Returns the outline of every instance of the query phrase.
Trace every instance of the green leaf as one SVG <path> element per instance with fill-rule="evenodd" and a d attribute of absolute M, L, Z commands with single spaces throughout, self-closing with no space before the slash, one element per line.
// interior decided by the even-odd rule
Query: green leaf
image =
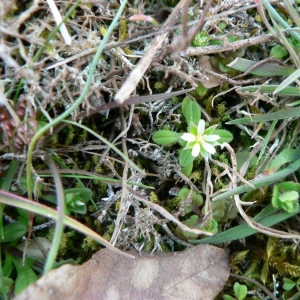
<path fill-rule="evenodd" d="M 179 158 L 179 163 L 181 167 L 185 167 L 190 165 L 193 164 L 194 158 L 191 153 L 193 151 L 190 149 L 183 149 L 180 151 Z"/>
<path fill-rule="evenodd" d="M 30 212 L 26 211 L 27 210 L 17 209 L 19 216 L 18 218 L 20 222 L 21 221 L 25 226 L 29 226 L 29 225 L 30 219 L 29 221 Z"/>
<path fill-rule="evenodd" d="M 191 164 L 184 167 L 182 167 L 181 171 L 185 176 L 189 177 L 191 175 L 193 167 L 193 163 L 191 163 Z"/>
<path fill-rule="evenodd" d="M 272 47 L 270 52 L 270 56 L 275 57 L 277 59 L 281 59 L 287 56 L 288 55 L 288 51 L 282 46 L 279 44 L 277 44 Z"/>
<path fill-rule="evenodd" d="M 0 294 L 1 299 L 9 299 L 7 297 L 3 297 L 3 298 L 1 296 L 7 295 L 12 289 L 12 288 L 14 281 L 10 278 L 4 276 L 0 277 Z"/>
<path fill-rule="evenodd" d="M 10 276 L 10 275 L 12 271 L 12 254 L 7 251 L 5 253 L 5 260 L 4 265 L 2 269 L 2 272 L 3 276 L 7 276 L 6 277 Z"/>
<path fill-rule="evenodd" d="M 186 116 L 186 109 L 188 104 L 193 101 L 190 97 L 185 97 L 182 102 L 182 111 L 184 116 Z"/>
<path fill-rule="evenodd" d="M 191 243 L 202 244 L 208 243 L 211 244 L 216 244 L 223 243 L 247 237 L 253 234 L 257 233 L 257 231 L 249 226 L 246 222 L 245 224 L 240 225 L 229 229 L 214 236 L 201 239 L 197 240 L 190 241 Z M 258 222 L 263 225 L 270 227 L 283 221 L 295 215 L 296 214 L 291 214 L 286 212 L 280 213 L 276 213 L 279 209 L 274 208 L 270 205 L 265 208 L 256 216 L 255 215 L 254 221 Z M 298 208 L 298 214 L 300 211 Z"/>
<path fill-rule="evenodd" d="M 279 194 L 279 190 L 277 185 L 276 184 L 273 188 L 272 199 L 272 205 L 274 208 L 278 208 L 280 207 Z"/>
<path fill-rule="evenodd" d="M 283 283 L 284 281 L 283 288 L 284 290 L 288 291 L 293 289 L 296 285 L 296 283 L 288 278 L 283 278 Z"/>
<path fill-rule="evenodd" d="M 22 222 L 18 221 L 13 223 L 12 223 L 5 226 L 3 230 L 4 232 L 4 238 L 0 237 L 0 242 L 11 242 L 17 240 L 23 236 L 26 232 L 26 227 Z"/>
<path fill-rule="evenodd" d="M 80 201 L 84 202 L 85 203 L 89 201 L 92 197 L 92 191 L 88 188 L 71 188 L 73 189 L 69 189 L 65 190 L 65 195 L 72 194 L 74 198 L 75 197 Z"/>
<path fill-rule="evenodd" d="M 183 113 L 187 122 L 189 128 L 193 124 L 197 126 L 201 117 L 201 111 L 199 105 L 194 101 L 186 101 L 184 105 L 183 107 L 182 105 Z"/>
<path fill-rule="evenodd" d="M 300 94 L 300 88 L 298 87 L 287 86 L 281 89 L 280 85 L 278 86 L 279 85 L 275 85 L 255 86 L 247 86 L 239 88 L 238 91 L 245 92 L 255 92 L 259 91 L 262 93 L 275 93 L 276 91 L 276 94 L 286 96 L 299 96 Z M 280 86 L 280 90 L 276 90 L 279 88 Z"/>
<path fill-rule="evenodd" d="M 162 145 L 170 145 L 178 142 L 179 139 L 182 134 L 183 133 L 178 133 L 168 130 L 160 130 L 155 132 L 154 133 L 152 137 L 152 138 L 155 143 Z"/>
<path fill-rule="evenodd" d="M 237 300 L 229 295 L 223 295 L 223 299 L 226 300 Z"/>
<path fill-rule="evenodd" d="M 238 170 L 240 170 L 240 169 L 245 162 L 249 157 L 250 155 L 250 151 L 246 150 L 244 151 L 236 152 L 237 166 Z M 255 165 L 255 164 L 257 160 L 257 156 L 254 156 L 251 160 L 249 164 L 249 168 L 250 168 Z"/>
<path fill-rule="evenodd" d="M 250 124 L 260 122 L 265 122 L 269 121 L 285 119 L 297 117 L 300 117 L 300 109 L 298 106 L 297 108 L 287 109 L 261 115 L 257 115 L 243 118 L 230 121 L 226 123 L 230 125 L 235 124 Z"/>
<path fill-rule="evenodd" d="M 196 92 L 199 96 L 203 96 L 207 93 L 208 89 L 205 87 L 204 86 L 202 83 L 199 83 L 198 86 L 195 91 L 196 91 Z"/>
<path fill-rule="evenodd" d="M 278 93 L 288 87 L 290 86 L 288 85 L 292 83 L 300 77 L 300 71 L 299 69 L 293 73 L 282 82 L 280 84 L 273 93 L 274 93 L 274 95 Z"/>
<path fill-rule="evenodd" d="M 238 299 L 238 300 L 242 300 L 246 297 L 247 293 L 247 287 L 244 285 L 240 285 L 237 281 L 234 285 L 234 290 L 235 294 Z"/>
<path fill-rule="evenodd" d="M 300 184 L 292 181 L 287 181 L 289 182 L 282 182 L 278 184 L 278 186 L 280 190 L 285 192 L 288 191 L 300 191 Z"/>
<path fill-rule="evenodd" d="M 183 200 L 187 199 L 188 195 L 189 195 L 190 189 L 185 186 L 183 186 L 178 193 L 178 197 L 179 197 Z"/>
<path fill-rule="evenodd" d="M 202 224 L 201 225 L 196 227 L 196 228 L 200 229 L 204 228 L 203 229 L 208 232 L 211 232 L 212 234 L 216 234 L 218 230 L 218 222 L 213 218 L 207 225 L 207 226 L 203 228 Z"/>
<path fill-rule="evenodd" d="M 297 149 L 285 149 L 277 155 L 272 161 L 266 169 L 265 171 L 266 171 L 269 173 L 274 173 L 285 164 L 288 163 L 297 161 L 300 157 L 300 151 Z"/>
<path fill-rule="evenodd" d="M 202 195 L 197 193 L 194 191 L 193 190 L 192 197 L 192 204 L 198 207 L 202 206 L 203 204 L 203 199 Z"/>
<path fill-rule="evenodd" d="M 15 293 L 16 295 L 21 293 L 28 285 L 36 281 L 37 280 L 37 276 L 32 269 L 32 268 L 27 265 L 22 265 L 22 263 L 18 260 L 20 259 L 13 259 L 13 261 L 16 267 L 17 271 L 17 277 L 15 281 Z"/>
<path fill-rule="evenodd" d="M 284 210 L 291 214 L 294 213 L 296 213 L 299 209 L 299 204 L 297 200 L 297 202 L 293 201 L 289 201 L 285 202 L 281 202 L 281 205 Z"/>
<path fill-rule="evenodd" d="M 84 206 L 75 206 L 69 209 L 72 211 L 72 212 L 80 214 L 85 214 L 87 212 L 87 208 L 86 205 L 82 205 Z"/>
<path fill-rule="evenodd" d="M 221 144 L 225 142 L 228 143 L 229 143 L 233 140 L 233 136 L 229 131 L 220 129 L 218 129 L 214 131 L 213 134 L 218 135 L 222 138 L 217 141 L 217 142 L 221 143 Z"/>
<path fill-rule="evenodd" d="M 199 221 L 199 216 L 195 215 L 193 215 L 184 222 L 185 224 L 186 225 L 191 228 L 194 228 Z"/>
<path fill-rule="evenodd" d="M 264 63 L 266 64 L 261 64 L 254 68 L 250 73 L 250 74 L 260 76 L 264 76 L 268 77 L 273 76 L 288 76 L 297 70 L 294 69 L 282 66 L 276 63 Z M 247 71 L 259 62 L 253 61 L 242 58 L 236 58 L 234 61 L 227 65 L 229 67 L 242 72 L 246 72 Z"/>
<path fill-rule="evenodd" d="M 299 193 L 295 191 L 289 191 L 282 193 L 279 197 L 280 201 L 283 202 L 298 201 L 299 199 Z"/>

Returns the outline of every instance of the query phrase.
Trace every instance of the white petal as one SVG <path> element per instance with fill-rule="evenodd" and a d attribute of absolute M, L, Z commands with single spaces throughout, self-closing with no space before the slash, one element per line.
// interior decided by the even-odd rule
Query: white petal
<path fill-rule="evenodd" d="M 205 121 L 201 119 L 198 124 L 197 130 L 198 134 L 198 135 L 202 135 L 205 129 Z"/>
<path fill-rule="evenodd" d="M 218 135 L 208 135 L 204 137 L 204 140 L 208 142 L 211 142 L 219 140 L 221 137 Z"/>
<path fill-rule="evenodd" d="M 213 154 L 217 151 L 215 149 L 211 144 L 204 142 L 203 141 L 202 145 L 205 150 L 210 153 Z"/>
<path fill-rule="evenodd" d="M 181 136 L 181 140 L 182 139 L 185 141 L 190 142 L 194 142 L 196 140 L 196 136 L 190 133 L 185 133 Z"/>
<path fill-rule="evenodd" d="M 199 155 L 200 151 L 200 144 L 198 143 L 196 143 L 193 148 L 192 151 L 192 155 L 193 157 L 197 157 Z"/>

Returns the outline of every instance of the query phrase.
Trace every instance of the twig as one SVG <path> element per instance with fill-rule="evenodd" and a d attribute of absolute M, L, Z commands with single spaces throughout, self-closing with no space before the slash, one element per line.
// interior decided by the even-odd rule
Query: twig
<path fill-rule="evenodd" d="M 230 43 L 228 43 L 225 45 L 217 45 L 201 47 L 190 47 L 185 50 L 181 52 L 181 56 L 198 56 L 206 54 L 218 53 L 222 52 L 231 51 L 235 51 L 242 48 L 246 48 L 251 46 L 254 45 L 265 43 L 269 41 L 275 37 L 271 34 L 268 34 L 257 37 L 255 37 L 238 41 Z"/>
<path fill-rule="evenodd" d="M 134 198 L 135 198 L 159 213 L 167 219 L 173 222 L 177 225 L 183 230 L 191 233 L 198 234 L 202 234 L 210 236 L 214 235 L 210 232 L 209 232 L 202 230 L 196 229 L 192 229 L 182 223 L 176 218 L 161 206 L 150 201 L 146 198 L 135 191 L 132 188 L 128 187 L 128 190 Z"/>

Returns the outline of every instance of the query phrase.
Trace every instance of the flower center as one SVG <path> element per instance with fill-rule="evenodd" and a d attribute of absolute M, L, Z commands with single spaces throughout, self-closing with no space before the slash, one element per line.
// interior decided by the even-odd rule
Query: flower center
<path fill-rule="evenodd" d="M 202 144 L 204 140 L 205 136 L 201 135 L 197 135 L 196 138 L 196 143 Z"/>

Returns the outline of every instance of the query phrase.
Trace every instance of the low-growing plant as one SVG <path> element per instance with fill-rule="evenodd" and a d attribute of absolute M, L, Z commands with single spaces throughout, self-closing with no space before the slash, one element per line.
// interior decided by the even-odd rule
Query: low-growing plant
<path fill-rule="evenodd" d="M 242 300 L 246 298 L 248 290 L 246 285 L 242 285 L 237 282 L 236 281 L 233 287 L 235 297 L 233 297 L 229 295 L 224 295 L 223 298 L 225 300 Z"/>
<path fill-rule="evenodd" d="M 299 197 L 300 185 L 299 183 L 291 182 L 282 182 L 273 187 L 272 203 L 273 207 L 277 208 L 281 208 L 289 213 L 294 213 L 298 211 L 299 209 Z"/>
<path fill-rule="evenodd" d="M 88 188 L 70 188 L 72 189 L 67 189 L 64 191 L 65 197 L 65 214 L 68 215 L 72 212 L 80 214 L 85 214 L 87 211 L 87 203 L 92 197 L 92 191 Z M 55 196 L 51 195 L 43 195 L 42 197 L 47 200 L 51 202 L 56 204 L 57 203 L 56 198 Z"/>
<path fill-rule="evenodd" d="M 193 167 L 193 163 L 196 157 L 201 156 L 206 160 L 211 159 L 211 155 L 216 153 L 215 147 L 220 146 L 222 147 L 222 143 L 226 142 L 227 143 L 231 142 L 233 138 L 232 134 L 228 130 L 217 129 L 218 125 L 215 125 L 205 128 L 205 121 L 201 117 L 201 109 L 197 102 L 193 101 L 187 96 L 182 103 L 182 111 L 187 123 L 187 133 L 179 133 L 168 130 L 161 130 L 154 132 L 153 137 L 154 142 L 161 145 L 170 145 L 178 143 L 182 146 L 179 156 L 179 163 L 182 169 L 182 171 L 187 177 L 191 174 Z"/>

